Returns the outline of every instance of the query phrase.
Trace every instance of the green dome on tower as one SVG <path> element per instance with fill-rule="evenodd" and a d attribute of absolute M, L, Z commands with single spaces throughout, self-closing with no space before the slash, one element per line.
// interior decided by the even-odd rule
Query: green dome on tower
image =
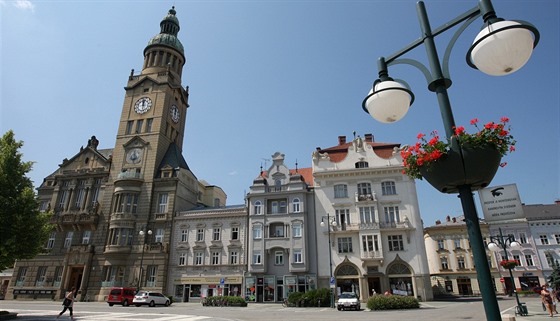
<path fill-rule="evenodd" d="M 168 12 L 168 13 L 162 20 L 160 24 L 161 30 L 159 34 L 150 39 L 147 45 L 146 49 L 151 46 L 156 45 L 162 45 L 171 47 L 177 50 L 184 55 L 184 48 L 177 36 L 180 29 L 179 22 L 176 16 L 176 12 L 173 6 Z"/>

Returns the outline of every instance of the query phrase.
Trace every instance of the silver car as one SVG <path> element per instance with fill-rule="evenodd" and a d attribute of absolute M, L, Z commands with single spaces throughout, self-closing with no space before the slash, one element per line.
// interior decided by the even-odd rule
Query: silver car
<path fill-rule="evenodd" d="M 148 305 L 152 307 L 159 305 L 169 306 L 171 303 L 170 299 L 163 295 L 162 293 L 149 291 L 139 291 L 134 297 L 133 304 L 138 307 L 142 305 Z"/>

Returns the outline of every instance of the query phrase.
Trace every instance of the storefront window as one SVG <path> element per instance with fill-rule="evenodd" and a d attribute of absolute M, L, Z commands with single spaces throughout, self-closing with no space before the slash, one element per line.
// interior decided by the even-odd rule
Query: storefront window
<path fill-rule="evenodd" d="M 201 296 L 201 285 L 191 285 L 191 297 L 194 298 L 200 298 Z"/>
<path fill-rule="evenodd" d="M 265 277 L 264 278 L 264 285 L 263 283 L 264 291 L 264 301 L 266 302 L 270 302 L 274 301 L 275 287 L 275 276 L 267 276 Z"/>
<path fill-rule="evenodd" d="M 285 292 L 285 297 L 288 297 L 290 293 L 297 292 L 297 277 L 295 276 L 285 276 L 285 284 L 284 288 Z"/>
<path fill-rule="evenodd" d="M 248 302 L 255 302 L 256 298 L 256 287 L 255 289 L 256 278 L 254 277 L 248 277 L 246 278 L 245 287 L 245 300 Z"/>
<path fill-rule="evenodd" d="M 413 296 L 412 279 L 408 277 L 402 277 L 398 278 L 390 278 L 389 280 L 391 289 L 393 294 L 396 295 L 409 296 Z"/>

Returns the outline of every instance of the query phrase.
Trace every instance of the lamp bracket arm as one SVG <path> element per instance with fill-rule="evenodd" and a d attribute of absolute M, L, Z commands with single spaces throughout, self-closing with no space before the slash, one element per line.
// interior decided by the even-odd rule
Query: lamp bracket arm
<path fill-rule="evenodd" d="M 417 60 L 413 59 L 405 58 L 401 58 L 403 59 L 396 59 L 387 64 L 388 65 L 407 64 L 415 67 L 421 71 L 424 75 L 428 84 L 429 84 L 434 81 L 433 77 L 428 68 L 423 64 Z"/>
<path fill-rule="evenodd" d="M 432 31 L 430 37 L 434 37 L 441 33 L 442 33 L 460 23 L 471 18 L 480 16 L 480 10 L 478 6 L 477 6 L 464 13 L 452 20 Z M 384 60 L 389 64 L 394 60 L 405 54 L 415 48 L 423 44 L 425 39 L 428 36 L 424 35 L 424 36 L 414 41 L 407 46 L 391 55 L 390 55 Z"/>
<path fill-rule="evenodd" d="M 481 15 L 480 10 L 478 13 L 474 14 L 467 19 L 459 28 L 455 33 L 449 42 L 444 53 L 442 64 L 442 71 L 445 78 L 451 79 L 450 75 L 449 66 L 449 61 L 452 49 L 456 42 L 459 37 L 469 25 Z"/>

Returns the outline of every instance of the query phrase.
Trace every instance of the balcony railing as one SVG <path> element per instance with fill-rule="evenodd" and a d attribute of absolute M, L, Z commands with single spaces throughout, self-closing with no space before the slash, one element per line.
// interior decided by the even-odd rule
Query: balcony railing
<path fill-rule="evenodd" d="M 117 179 L 137 179 L 142 180 L 143 178 L 143 177 L 142 173 L 125 171 L 126 172 L 122 172 L 117 175 Z"/>
<path fill-rule="evenodd" d="M 369 201 L 375 201 L 376 199 L 374 194 L 368 193 L 370 194 L 356 194 L 355 196 L 355 200 L 356 202 Z"/>
<path fill-rule="evenodd" d="M 361 253 L 361 258 L 364 259 L 382 259 L 383 257 L 383 255 L 381 251 L 365 251 Z"/>

